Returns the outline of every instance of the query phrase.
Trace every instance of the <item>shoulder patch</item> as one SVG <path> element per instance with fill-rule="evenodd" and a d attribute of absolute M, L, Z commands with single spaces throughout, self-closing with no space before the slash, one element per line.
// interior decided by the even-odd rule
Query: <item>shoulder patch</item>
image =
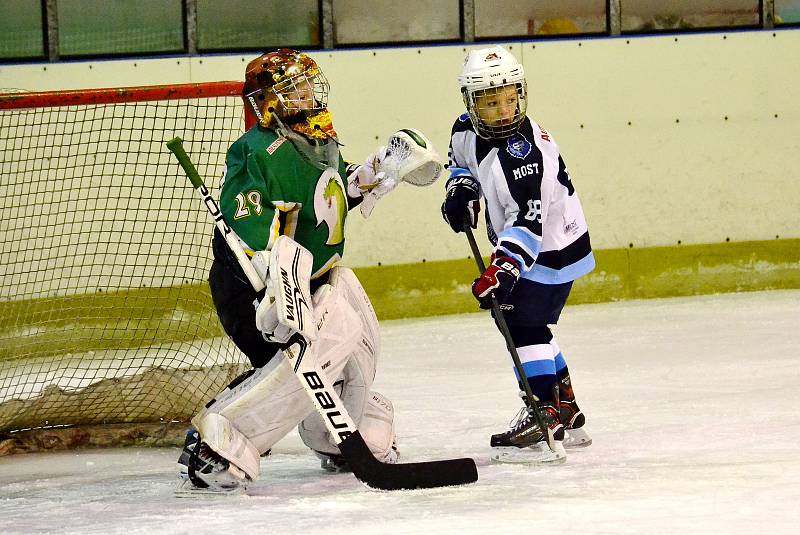
<path fill-rule="evenodd" d="M 525 159 L 530 153 L 532 148 L 531 144 L 521 133 L 517 133 L 509 138 L 507 144 L 507 152 L 512 156 L 519 159 Z"/>
<path fill-rule="evenodd" d="M 470 119 L 468 113 L 465 112 L 458 117 L 458 120 L 462 122 L 465 122 Z"/>
<path fill-rule="evenodd" d="M 274 141 L 266 148 L 266 152 L 270 155 L 274 154 L 275 151 L 288 139 L 282 136 L 280 136 Z"/>

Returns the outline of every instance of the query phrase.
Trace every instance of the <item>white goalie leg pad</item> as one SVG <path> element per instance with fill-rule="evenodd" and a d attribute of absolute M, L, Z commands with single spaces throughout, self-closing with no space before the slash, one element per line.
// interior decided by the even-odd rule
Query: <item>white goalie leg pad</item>
<path fill-rule="evenodd" d="M 360 423 L 358 426 L 360 434 L 377 460 L 386 463 L 393 463 L 397 461 L 398 453 L 395 447 L 396 439 L 394 424 L 394 411 L 392 403 L 384 396 L 378 392 L 371 391 L 364 409 Z M 298 431 L 303 441 L 309 448 L 323 453 L 338 454 L 339 450 L 331 438 L 320 418 L 312 415 L 299 424 Z"/>
<path fill-rule="evenodd" d="M 191 420 L 200 431 L 201 437 L 206 442 L 206 437 L 202 430 L 206 425 L 205 420 L 213 414 L 222 416 L 262 454 L 272 447 L 313 410 L 311 403 L 287 360 L 281 355 L 275 355 L 267 365 L 254 371 L 254 373 L 231 388 L 227 388 L 221 393 L 204 409 Z M 226 456 L 224 451 L 217 451 L 224 457 L 239 467 L 243 460 Z M 209 421 L 215 422 L 214 416 Z"/>
<path fill-rule="evenodd" d="M 317 322 L 320 327 L 314 344 L 317 362 L 319 369 L 324 370 L 331 381 L 335 381 L 342 373 L 349 362 L 349 357 L 359 345 L 361 338 L 361 330 L 359 316 L 345 298 L 341 291 L 329 284 L 325 284 L 317 290 L 313 299 Z"/>
<path fill-rule="evenodd" d="M 380 393 L 371 391 L 359 430 L 362 436 L 377 460 L 386 463 L 393 463 L 397 461 L 398 457 L 394 424 L 394 410 L 391 401 Z"/>
<path fill-rule="evenodd" d="M 316 413 L 312 413 L 300 422 L 298 426 L 298 431 L 301 438 L 305 445 L 311 449 L 319 452 L 333 454 L 340 454 L 339 450 L 327 429 L 321 417 Z M 341 399 L 341 394 L 343 381 L 339 380 L 334 383 L 334 389 Z"/>
<path fill-rule="evenodd" d="M 234 466 L 242 471 L 254 481 L 260 473 L 260 453 L 249 439 L 245 436 L 225 417 L 216 413 L 207 413 L 202 419 L 197 422 L 197 428 L 202 440 L 217 453 L 229 461 Z M 236 473 L 235 469 L 231 466 L 230 471 Z"/>
<path fill-rule="evenodd" d="M 374 379 L 376 371 L 377 359 L 381 349 L 379 326 L 375 312 L 363 288 L 353 271 L 347 268 L 336 267 L 331 275 L 331 283 L 346 300 L 358 316 L 360 325 L 360 335 L 357 343 L 352 352 L 347 358 L 347 363 L 340 378 L 343 382 L 341 398 L 356 426 L 360 424 Z"/>
<path fill-rule="evenodd" d="M 331 271 L 330 284 L 340 292 L 358 315 L 361 322 L 362 335 L 360 343 L 363 347 L 366 354 L 371 356 L 372 361 L 369 366 L 372 370 L 371 374 L 364 374 L 370 376 L 370 385 L 374 378 L 375 362 L 381 350 L 379 324 L 373 307 L 363 287 L 353 271 L 348 268 L 336 267 Z"/>
<path fill-rule="evenodd" d="M 378 321 L 373 308 L 363 288 L 352 270 L 337 266 L 331 272 L 330 283 L 334 291 L 345 304 L 339 304 L 340 309 L 348 308 L 347 329 L 355 338 L 354 342 L 345 358 L 346 364 L 340 374 L 330 376 L 344 382 L 339 395 L 356 426 L 360 422 L 376 371 L 377 357 L 380 352 L 380 337 Z"/>
<path fill-rule="evenodd" d="M 357 338 L 345 360 L 346 364 L 335 385 L 346 409 L 366 440 L 363 427 L 365 415 L 373 401 L 370 390 L 375 375 L 377 356 L 380 350 L 380 339 L 378 321 L 372 306 L 355 274 L 349 268 L 336 267 L 330 275 L 331 291 L 340 297 L 348 306 L 339 304 L 340 309 L 349 308 L 352 313 L 340 315 L 343 319 L 349 317 L 346 328 L 352 332 L 353 328 L 357 327 Z M 338 448 L 317 414 L 312 414 L 302 422 L 298 429 L 303 440 L 310 448 L 327 453 L 338 453 Z M 386 440 L 378 439 L 373 453 L 377 455 L 385 454 L 386 450 L 385 445 L 377 446 Z M 384 436 L 394 439 L 393 428 L 384 431 Z M 378 393 L 378 398 L 387 403 L 391 408 L 391 403 Z M 383 436 L 376 432 L 375 437 Z"/>
<path fill-rule="evenodd" d="M 207 414 L 220 414 L 244 437 L 250 441 L 258 452 L 263 453 L 269 449 L 305 418 L 312 415 L 319 419 L 319 425 L 324 427 L 287 359 L 278 354 L 267 364 L 239 383 L 224 391 L 205 409 L 193 419 L 196 427 L 201 428 Z M 351 364 L 347 357 L 354 354 L 361 343 L 362 333 L 360 317 L 346 299 L 345 294 L 326 283 L 316 291 L 313 300 L 317 326 L 322 326 L 305 357 L 316 359 L 317 369 L 324 370 L 332 382 L 341 375 L 346 366 L 356 369 L 357 363 Z M 226 451 L 217 452 L 237 466 L 246 460 L 227 457 L 235 453 Z M 354 387 L 364 381 L 354 381 L 353 395 L 365 397 L 367 389 Z M 363 408 L 363 399 L 357 403 L 359 410 L 354 416 L 360 418 Z M 370 382 L 374 374 L 374 368 L 368 366 Z M 205 437 L 201 431 L 201 436 L 206 443 Z M 216 452 L 218 449 L 209 443 Z"/>
<path fill-rule="evenodd" d="M 267 364 L 231 388 L 227 388 L 211 403 L 192 420 L 200 432 L 202 439 L 221 455 L 250 475 L 254 469 L 252 450 L 239 444 L 247 440 L 258 453 L 264 453 L 304 419 L 315 421 L 313 434 L 321 436 L 337 451 L 326 430 L 287 360 L 281 355 L 277 355 Z M 379 343 L 377 319 L 362 287 L 351 270 L 335 267 L 330 279 L 335 285 L 325 284 L 313 295 L 313 306 L 317 326 L 321 327 L 305 358 L 315 358 L 318 369 L 323 370 L 332 381 L 343 378 L 337 390 L 356 425 L 362 420 L 367 398 L 375 373 L 375 356 Z M 203 428 L 218 437 L 222 432 L 230 432 L 238 443 L 230 445 L 219 439 L 213 444 L 206 439 Z M 216 417 L 211 414 L 223 417 L 224 421 Z"/>

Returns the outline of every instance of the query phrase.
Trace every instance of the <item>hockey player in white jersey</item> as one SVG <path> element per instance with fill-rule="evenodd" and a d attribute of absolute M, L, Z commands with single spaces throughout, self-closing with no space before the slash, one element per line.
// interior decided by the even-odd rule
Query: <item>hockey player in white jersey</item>
<path fill-rule="evenodd" d="M 463 232 L 466 221 L 476 229 L 481 197 L 485 203 L 488 235 L 494 247 L 491 264 L 471 287 L 482 308 L 491 308 L 491 293 L 498 299 L 522 365 L 528 382 L 540 408 L 543 422 L 553 431 L 555 452 L 548 447 L 546 439 L 529 410 L 523 408 L 509 431 L 491 436 L 490 445 L 498 449 L 495 458 L 500 461 L 557 462 L 565 460 L 564 447 L 588 446 L 592 441 L 584 428 L 585 419 L 576 402 L 566 361 L 548 326 L 557 323 L 575 279 L 587 274 L 595 267 L 586 221 L 578 197 L 556 143 L 548 132 L 526 116 L 528 95 L 523 66 L 504 47 L 494 46 L 469 52 L 459 82 L 467 111 L 456 120 L 452 130 L 449 159 L 450 176 L 441 213 L 455 232 Z"/>

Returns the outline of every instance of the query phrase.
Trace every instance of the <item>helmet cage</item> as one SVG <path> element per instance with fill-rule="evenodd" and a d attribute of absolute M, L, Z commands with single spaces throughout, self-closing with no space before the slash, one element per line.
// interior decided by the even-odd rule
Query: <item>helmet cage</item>
<path fill-rule="evenodd" d="M 527 104 L 527 87 L 524 78 L 520 81 L 479 88 L 462 87 L 462 96 L 469 115 L 477 134 L 484 138 L 495 138 L 500 139 L 510 137 L 518 131 L 526 116 Z M 515 87 L 517 99 L 516 109 L 512 118 L 506 120 L 489 122 L 486 118 L 489 113 L 489 109 L 482 109 L 479 105 L 479 98 L 491 96 L 500 93 L 502 89 L 508 87 Z"/>
<path fill-rule="evenodd" d="M 313 68 L 275 84 L 272 89 L 283 106 L 285 112 L 290 115 L 302 110 L 308 116 L 312 116 L 326 109 L 330 85 L 323 73 L 317 68 Z"/>

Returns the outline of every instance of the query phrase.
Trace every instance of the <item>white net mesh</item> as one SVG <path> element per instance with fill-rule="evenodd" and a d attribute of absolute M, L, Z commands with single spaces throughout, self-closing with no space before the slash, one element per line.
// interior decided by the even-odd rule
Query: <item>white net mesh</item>
<path fill-rule="evenodd" d="M 243 128 L 241 101 L 231 95 L 205 98 L 0 110 L 0 377 L 0 433 L 41 426 L 185 420 L 246 367 L 246 359 L 221 332 L 205 281 L 210 263 L 211 226 L 188 181 L 163 143 L 180 135 L 212 192 L 218 185 L 226 148 L 239 136 Z"/>

